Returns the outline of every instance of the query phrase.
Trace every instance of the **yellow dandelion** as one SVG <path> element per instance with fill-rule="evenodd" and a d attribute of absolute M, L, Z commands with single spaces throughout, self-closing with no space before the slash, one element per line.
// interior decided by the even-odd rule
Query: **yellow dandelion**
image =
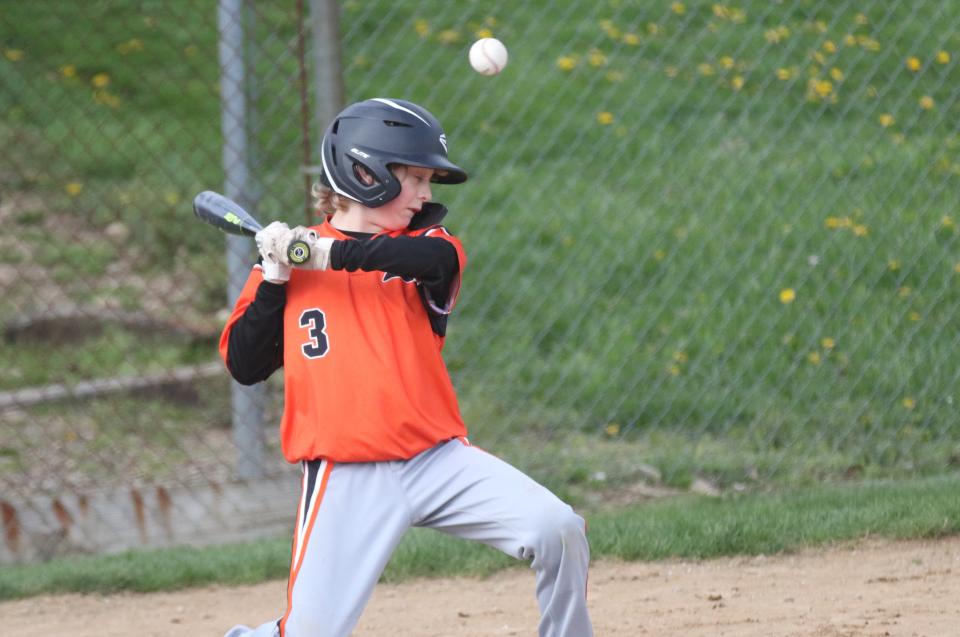
<path fill-rule="evenodd" d="M 719 61 L 719 65 L 724 69 L 731 69 L 735 63 L 734 59 L 730 56 L 722 56 Z"/>
<path fill-rule="evenodd" d="M 24 56 L 24 51 L 17 49 L 4 49 L 4 57 L 12 62 L 16 62 L 22 60 Z"/>
<path fill-rule="evenodd" d="M 776 72 L 777 78 L 783 81 L 788 81 L 793 77 L 793 73 L 791 69 L 785 68 L 778 68 Z"/>
<path fill-rule="evenodd" d="M 60 72 L 63 77 L 68 78 L 72 78 L 76 76 L 76 66 L 72 64 L 68 64 L 60 67 Z"/>
<path fill-rule="evenodd" d="M 92 77 L 91 82 L 92 85 L 97 88 L 104 88 L 110 84 L 110 78 L 108 74 L 104 73 L 98 73 Z"/>
<path fill-rule="evenodd" d="M 908 298 L 912 292 L 912 288 L 909 286 L 900 286 L 897 290 L 898 297 L 903 298 Z"/>
<path fill-rule="evenodd" d="M 822 45 L 822 49 L 829 54 L 834 54 L 837 50 L 836 44 L 831 40 L 826 40 Z"/>
<path fill-rule="evenodd" d="M 785 288 L 780 291 L 779 295 L 779 299 L 782 304 L 789 304 L 795 301 L 796 297 L 795 290 L 791 288 Z"/>
<path fill-rule="evenodd" d="M 954 268 L 953 269 L 955 274 L 960 274 L 960 262 L 958 262 L 954 264 Z"/>
<path fill-rule="evenodd" d="M 707 63 L 700 63 L 697 68 L 700 74 L 706 76 L 711 76 L 715 74 L 715 69 L 711 64 Z"/>
<path fill-rule="evenodd" d="M 821 33 L 825 33 L 828 27 L 825 21 L 821 20 L 816 20 L 813 24 L 815 30 Z"/>
<path fill-rule="evenodd" d="M 607 111 L 602 111 L 596 114 L 596 118 L 597 122 L 601 125 L 609 125 L 614 122 L 614 118 L 613 114 Z"/>
<path fill-rule="evenodd" d="M 608 59 L 604 53 L 600 50 L 595 48 L 590 51 L 588 55 L 588 62 L 591 66 L 595 67 L 599 67 L 604 65 L 607 63 Z"/>
<path fill-rule="evenodd" d="M 896 133 L 891 136 L 891 139 L 895 145 L 901 145 L 905 140 L 905 135 L 902 133 Z"/>
<path fill-rule="evenodd" d="M 726 6 L 719 4 L 713 4 L 712 7 L 713 14 L 717 17 L 722 19 L 730 17 L 730 11 Z"/>
<path fill-rule="evenodd" d="M 764 33 L 765 38 L 768 43 L 775 44 L 779 43 L 782 39 L 779 33 L 776 29 L 767 29 Z"/>
<path fill-rule="evenodd" d="M 666 255 L 664 251 L 665 250 L 660 249 L 656 249 L 653 254 L 653 258 L 657 261 L 663 261 Z"/>
<path fill-rule="evenodd" d="M 493 38 L 493 31 L 486 27 L 482 27 L 475 32 L 475 36 L 478 38 Z"/>
<path fill-rule="evenodd" d="M 620 71 L 614 70 L 610 70 L 605 76 L 606 80 L 612 83 L 618 83 L 624 81 L 625 77 L 624 73 Z"/>
<path fill-rule="evenodd" d="M 428 21 L 424 19 L 416 19 L 414 22 L 414 28 L 417 33 L 419 37 L 424 38 L 428 36 L 430 32 L 430 27 Z"/>
<path fill-rule="evenodd" d="M 578 62 L 577 58 L 574 56 L 563 56 L 557 59 L 557 67 L 564 71 L 571 71 L 577 66 Z"/>
<path fill-rule="evenodd" d="M 671 5 L 671 9 L 674 13 L 678 15 L 682 15 L 686 13 L 686 7 L 684 3 L 680 2 L 673 2 Z"/>
<path fill-rule="evenodd" d="M 619 39 L 621 31 L 615 26 L 611 20 L 601 20 L 600 25 L 602 29 L 611 39 Z"/>
<path fill-rule="evenodd" d="M 627 33 L 623 35 L 622 40 L 624 43 L 630 46 L 637 46 L 641 42 L 640 38 L 637 34 L 633 33 Z"/>
<path fill-rule="evenodd" d="M 921 320 L 922 318 L 921 314 L 919 312 L 915 311 L 911 311 L 908 315 L 909 320 L 913 322 L 917 322 Z"/>
<path fill-rule="evenodd" d="M 730 12 L 730 18 L 733 22 L 737 24 L 743 24 L 746 20 L 746 13 L 741 9 L 737 8 L 733 8 Z"/>
<path fill-rule="evenodd" d="M 889 113 L 884 113 L 879 116 L 879 122 L 883 127 L 888 128 L 895 123 L 895 119 L 893 115 Z"/>
<path fill-rule="evenodd" d="M 856 46 L 857 42 L 856 37 L 852 34 L 846 33 L 843 38 L 844 45 L 850 47 Z"/>
<path fill-rule="evenodd" d="M 790 333 L 786 333 L 781 339 L 781 341 L 783 345 L 789 345 L 793 342 L 794 338 L 794 334 Z"/>
<path fill-rule="evenodd" d="M 83 184 L 79 182 L 74 181 L 68 182 L 65 186 L 65 190 L 69 196 L 74 197 L 80 194 L 83 189 Z"/>
<path fill-rule="evenodd" d="M 869 231 L 868 227 L 864 224 L 858 224 L 854 225 L 852 229 L 855 236 L 859 237 L 863 237 L 868 235 Z"/>
<path fill-rule="evenodd" d="M 922 65 L 920 60 L 916 56 L 908 57 L 905 63 L 908 70 L 912 72 L 916 72 L 920 70 Z"/>
<path fill-rule="evenodd" d="M 807 359 L 811 364 L 816 365 L 821 365 L 822 359 L 820 353 L 815 351 L 807 353 Z"/>
<path fill-rule="evenodd" d="M 869 22 L 867 16 L 862 13 L 858 13 L 855 17 L 855 23 L 861 26 L 867 25 Z"/>
<path fill-rule="evenodd" d="M 94 92 L 94 100 L 99 103 L 114 108 L 119 107 L 121 102 L 120 98 L 106 90 L 98 90 Z"/>
<path fill-rule="evenodd" d="M 823 54 L 818 51 L 814 51 L 811 55 L 814 60 L 820 65 L 822 66 L 826 64 L 826 59 Z"/>
<path fill-rule="evenodd" d="M 830 229 L 836 229 L 840 227 L 840 220 L 836 217 L 831 216 L 826 218 L 825 222 L 825 226 Z"/>
<path fill-rule="evenodd" d="M 949 63 L 951 59 L 951 56 L 949 52 L 942 50 L 936 54 L 936 61 L 940 64 L 944 65 Z"/>
<path fill-rule="evenodd" d="M 620 431 L 620 425 L 617 423 L 609 423 L 605 428 L 605 435 L 612 437 L 618 435 Z"/>
<path fill-rule="evenodd" d="M 866 91 L 866 95 L 871 98 L 876 98 L 878 94 L 878 89 L 873 85 L 868 85 Z"/>
<path fill-rule="evenodd" d="M 649 34 L 654 36 L 660 34 L 660 26 L 656 23 L 648 23 L 646 29 Z"/>
<path fill-rule="evenodd" d="M 669 65 L 664 68 L 664 73 L 667 77 L 676 78 L 679 74 L 679 70 L 677 66 Z"/>
<path fill-rule="evenodd" d="M 497 21 L 496 17 L 492 16 L 488 16 L 484 21 L 487 25 L 491 27 L 495 27 L 497 25 Z"/>
<path fill-rule="evenodd" d="M 901 402 L 903 407 L 908 410 L 912 410 L 916 407 L 916 402 L 914 398 L 910 397 L 904 397 Z"/>
<path fill-rule="evenodd" d="M 835 67 L 830 70 L 830 75 L 833 80 L 837 82 L 842 82 L 845 76 L 842 70 L 836 67 Z"/>
<path fill-rule="evenodd" d="M 948 215 L 944 215 L 941 219 L 941 226 L 945 228 L 953 228 L 955 224 L 952 218 Z"/>
<path fill-rule="evenodd" d="M 934 100 L 930 95 L 925 95 L 920 98 L 919 103 L 920 107 L 925 110 L 929 110 L 933 108 L 935 104 Z"/>
<path fill-rule="evenodd" d="M 833 91 L 833 85 L 831 81 L 825 80 L 819 80 L 814 83 L 814 90 L 816 94 L 823 97 L 829 96 Z"/>
<path fill-rule="evenodd" d="M 123 55 L 133 52 L 142 51 L 144 47 L 142 40 L 138 38 L 133 38 L 125 42 L 121 43 L 116 46 L 117 51 Z"/>
<path fill-rule="evenodd" d="M 673 365 L 668 366 L 668 372 L 671 376 L 676 377 L 680 375 L 682 371 L 681 367 L 675 364 L 671 364 Z"/>
<path fill-rule="evenodd" d="M 887 267 L 889 271 L 894 272 L 899 271 L 902 266 L 901 261 L 896 259 L 890 259 L 887 263 Z"/>
<path fill-rule="evenodd" d="M 456 30 L 452 29 L 446 29 L 438 33 L 437 38 L 441 43 L 446 44 L 454 44 L 460 41 L 461 37 L 460 33 Z"/>
<path fill-rule="evenodd" d="M 744 87 L 745 80 L 742 76 L 738 75 L 731 78 L 731 86 L 735 91 L 739 91 Z"/>
<path fill-rule="evenodd" d="M 821 345 L 823 349 L 830 350 L 834 349 L 835 345 L 835 340 L 831 337 L 825 337 L 821 339 Z"/>
<path fill-rule="evenodd" d="M 858 35 L 857 40 L 861 47 L 865 50 L 871 51 L 875 52 L 880 50 L 881 46 L 878 41 L 868 36 L 862 35 Z"/>
<path fill-rule="evenodd" d="M 674 361 L 680 364 L 684 364 L 684 363 L 688 362 L 689 358 L 686 352 L 681 350 L 674 352 L 673 357 Z"/>

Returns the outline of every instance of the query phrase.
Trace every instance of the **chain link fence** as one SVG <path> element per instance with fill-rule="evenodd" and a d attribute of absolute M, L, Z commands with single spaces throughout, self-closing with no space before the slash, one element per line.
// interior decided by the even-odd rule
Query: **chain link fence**
<path fill-rule="evenodd" d="M 465 240 L 470 260 L 445 350 L 473 441 L 518 465 L 573 502 L 636 499 L 653 487 L 731 489 L 847 478 L 902 477 L 955 471 L 960 461 L 958 319 L 960 255 L 958 240 L 960 7 L 947 2 L 638 2 L 468 2 L 129 0 L 0 2 L 0 202 L 0 321 L 5 335 L 0 380 L 0 490 L 6 562 L 61 554 L 287 531 L 295 482 L 276 445 L 282 378 L 248 391 L 234 387 L 215 356 L 218 331 L 255 254 L 250 241 L 224 237 L 191 217 L 190 201 L 201 189 L 223 190 L 261 219 L 313 224 L 309 195 L 322 129 L 343 102 L 384 95 L 422 103 L 445 123 L 452 158 L 472 175 L 464 186 L 435 188 L 434 195 L 452 209 L 447 225 Z M 469 44 L 486 35 L 504 40 L 512 58 L 502 75 L 482 78 L 466 64 Z"/>

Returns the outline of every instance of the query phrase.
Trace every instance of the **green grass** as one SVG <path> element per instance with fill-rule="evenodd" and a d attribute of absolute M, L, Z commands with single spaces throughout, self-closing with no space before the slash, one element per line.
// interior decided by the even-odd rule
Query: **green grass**
<path fill-rule="evenodd" d="M 345 77 L 349 101 L 383 94 L 423 102 L 444 121 L 453 157 L 472 174 L 466 185 L 435 190 L 451 210 L 448 225 L 465 239 L 470 260 L 445 351 L 474 439 L 572 495 L 595 488 L 581 477 L 604 467 L 602 448 L 611 441 L 662 470 L 667 483 L 683 485 L 699 474 L 729 485 L 754 479 L 789 485 L 833 478 L 925 475 L 954 470 L 960 460 L 959 395 L 960 222 L 953 195 L 960 184 L 960 138 L 952 124 L 960 113 L 953 89 L 960 81 L 960 4 L 935 2 L 747 2 L 738 7 L 690 0 L 680 15 L 669 0 L 555 3 L 465 3 L 372 1 L 343 3 Z M 223 303 L 222 238 L 205 227 L 188 230 L 192 193 L 222 184 L 215 2 L 177 3 L 100 0 L 82 3 L 5 3 L 0 20 L 0 139 L 9 160 L 0 170 L 0 188 L 17 196 L 13 226 L 31 259 L 12 249 L 0 255 L 3 264 L 46 268 L 58 299 L 157 308 L 154 286 L 125 279 L 116 267 L 179 292 L 172 315 L 189 299 L 198 315 L 213 316 Z M 303 203 L 295 59 L 288 52 L 296 27 L 293 9 L 260 3 L 254 19 L 257 130 L 250 139 L 258 170 L 250 184 L 264 197 L 257 213 L 300 223 Z M 465 50 L 484 24 L 509 45 L 511 65 L 496 79 L 470 73 Z M 0 319 L 17 314 L 43 296 L 34 283 L 14 287 L 0 299 Z M 116 357 L 91 358 L 83 345 L 65 366 L 105 375 Z M 21 379 L 44 377 L 44 355 L 17 349 Z M 125 243 L 100 242 L 107 227 L 118 221 L 135 230 Z M 565 464 L 539 461 L 538 448 L 553 445 L 573 453 Z M 194 357 L 169 343 L 155 345 L 162 361 Z M 577 59 L 569 73 L 557 67 L 561 56 Z M 920 72 L 906 68 L 912 55 L 922 61 Z M 779 301 L 784 289 L 796 291 L 793 303 Z"/>
<path fill-rule="evenodd" d="M 720 498 L 685 496 L 620 509 L 596 510 L 586 515 L 593 559 L 657 560 L 676 558 L 705 559 L 730 555 L 772 554 L 868 537 L 899 539 L 934 538 L 960 533 L 960 500 L 956 496 L 960 478 L 955 475 L 921 480 L 825 486 L 768 493 L 731 494 Z M 6 567 L 0 571 L 0 599 L 64 592 L 105 593 L 124 591 L 146 592 L 212 584 L 239 585 L 286 577 L 290 550 L 288 538 L 201 549 L 182 548 L 96 557 L 58 559 L 46 564 Z M 416 528 L 405 537 L 383 575 L 383 581 L 394 582 L 413 577 L 480 576 L 523 564 L 487 547 Z"/>

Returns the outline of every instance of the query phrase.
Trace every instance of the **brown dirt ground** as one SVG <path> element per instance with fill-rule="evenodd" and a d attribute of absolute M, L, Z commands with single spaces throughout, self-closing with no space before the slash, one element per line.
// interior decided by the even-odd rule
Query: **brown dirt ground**
<path fill-rule="evenodd" d="M 598 562 L 591 569 L 589 601 L 597 635 L 624 635 L 838 637 L 956 637 L 960 632 L 960 537 L 932 541 L 888 542 L 873 540 L 790 555 L 733 558 L 704 561 L 669 561 L 650 563 Z M 198 637 L 202 635 L 219 637 L 234 623 L 258 624 L 281 612 L 284 602 L 284 581 L 237 588 L 210 588 L 144 595 L 89 596 L 73 595 L 34 598 L 0 604 L 0 624 L 5 637 L 46 636 L 95 637 Z M 483 579 L 422 580 L 378 587 L 354 635 L 360 637 L 536 635 L 537 618 L 532 574 L 520 568 Z"/>

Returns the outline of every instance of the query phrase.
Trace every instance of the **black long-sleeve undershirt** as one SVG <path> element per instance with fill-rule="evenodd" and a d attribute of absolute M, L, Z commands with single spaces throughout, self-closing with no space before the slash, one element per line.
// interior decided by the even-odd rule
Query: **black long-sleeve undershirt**
<path fill-rule="evenodd" d="M 265 380 L 282 365 L 283 323 L 283 314 L 286 301 L 286 285 L 263 281 L 257 289 L 255 298 L 231 328 L 228 340 L 227 366 L 233 378 L 243 385 L 251 385 Z"/>
<path fill-rule="evenodd" d="M 436 312 L 430 305 L 446 306 L 459 272 L 459 261 L 456 249 L 451 243 L 441 238 L 424 236 L 378 237 L 362 233 L 348 233 L 354 240 L 338 240 L 331 245 L 330 268 L 334 270 L 358 271 L 381 271 L 407 279 L 417 278 L 422 299 L 433 329 L 439 335 L 445 335 L 447 315 Z M 240 383 L 248 385 L 265 380 L 283 364 L 283 313 L 286 300 L 286 285 L 263 281 L 258 288 L 254 299 L 231 329 L 228 339 L 227 363 L 232 376 Z"/>

